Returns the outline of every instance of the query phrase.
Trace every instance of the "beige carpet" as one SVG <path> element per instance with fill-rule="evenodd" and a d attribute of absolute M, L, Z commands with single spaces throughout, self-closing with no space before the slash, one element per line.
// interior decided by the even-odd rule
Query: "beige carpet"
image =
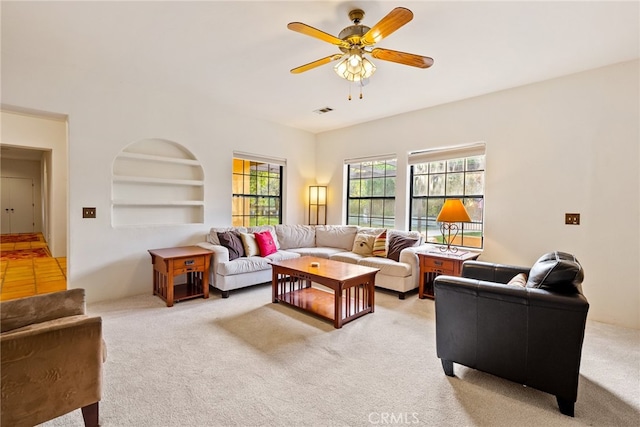
<path fill-rule="evenodd" d="M 476 426 L 640 426 L 640 332 L 593 322 L 588 323 L 582 361 L 580 385 L 575 419 L 559 414 L 554 396 L 457 365 L 455 378 L 445 377 L 435 353 L 434 302 L 420 299 L 414 294 L 402 301 L 390 293 L 376 292 L 376 311 L 337 330 L 329 323 L 283 305 L 271 303 L 271 288 L 263 285 L 231 293 L 230 299 L 222 299 L 215 291 L 209 300 L 195 299 L 167 308 L 159 298 L 148 295 L 88 306 L 88 312 L 103 316 L 103 330 L 108 349 L 100 414 L 101 426 L 356 426 L 381 425 Z M 49 426 L 83 426 L 79 409 L 44 425 Z"/>

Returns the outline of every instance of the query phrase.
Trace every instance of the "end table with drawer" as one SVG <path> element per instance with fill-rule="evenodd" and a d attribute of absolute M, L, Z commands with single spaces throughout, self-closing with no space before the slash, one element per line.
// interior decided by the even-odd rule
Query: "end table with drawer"
<path fill-rule="evenodd" d="M 179 247 L 149 250 L 153 266 L 153 294 L 157 295 L 166 302 L 167 307 L 171 307 L 175 302 L 198 297 L 209 298 L 209 270 L 212 251 L 196 246 Z M 186 275 L 186 283 L 174 284 L 175 276 Z"/>
<path fill-rule="evenodd" d="M 417 252 L 419 260 L 420 277 L 419 284 L 419 291 L 418 295 L 420 299 L 428 298 L 434 300 L 434 292 L 433 281 L 439 275 L 443 275 L 460 276 L 463 262 L 469 260 L 475 260 L 480 256 L 480 252 L 465 251 L 453 252 L 440 252 L 437 248 L 427 252 Z"/>

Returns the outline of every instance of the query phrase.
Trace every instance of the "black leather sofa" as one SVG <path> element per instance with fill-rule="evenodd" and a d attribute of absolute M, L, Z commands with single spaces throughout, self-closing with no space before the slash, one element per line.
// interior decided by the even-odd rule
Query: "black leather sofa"
<path fill-rule="evenodd" d="M 555 395 L 561 412 L 573 417 L 577 394 L 582 347 L 589 304 L 582 292 L 583 271 L 581 265 L 572 255 L 561 252 L 553 252 L 543 256 L 530 268 L 503 265 L 477 261 L 468 261 L 463 264 L 462 277 L 439 276 L 434 280 L 435 298 L 437 355 L 440 359 L 446 375 L 454 376 L 453 362 L 476 369 Z M 525 273 L 526 283 L 514 284 L 519 273 Z"/>

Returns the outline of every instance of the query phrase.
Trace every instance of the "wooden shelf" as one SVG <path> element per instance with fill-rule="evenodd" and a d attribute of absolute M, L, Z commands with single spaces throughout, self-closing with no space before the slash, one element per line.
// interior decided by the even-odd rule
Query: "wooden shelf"
<path fill-rule="evenodd" d="M 117 157 L 120 158 L 130 159 L 154 162 L 161 162 L 177 164 L 181 164 L 195 166 L 199 166 L 200 164 L 197 160 L 169 157 L 153 155 L 149 154 L 128 152 L 123 152 Z"/>
<path fill-rule="evenodd" d="M 199 161 L 186 149 L 177 143 L 161 139 L 145 139 L 131 145 L 119 153 L 114 162 L 112 172 L 112 198 L 111 202 L 112 224 L 117 227 L 143 225 L 191 224 L 204 222 L 204 173 Z"/>
<path fill-rule="evenodd" d="M 147 177 L 135 176 L 113 175 L 113 182 L 130 183 L 152 184 L 165 185 L 172 185 L 195 186 L 203 186 L 205 181 L 199 180 L 189 180 L 179 179 L 163 178 Z"/>
<path fill-rule="evenodd" d="M 136 201 L 118 200 L 114 200 L 112 203 L 113 206 L 205 206 L 203 201 L 145 201 Z"/>

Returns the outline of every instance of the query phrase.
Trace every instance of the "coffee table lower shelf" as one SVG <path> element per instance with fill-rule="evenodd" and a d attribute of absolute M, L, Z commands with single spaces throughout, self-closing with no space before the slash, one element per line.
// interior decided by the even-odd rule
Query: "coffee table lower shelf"
<path fill-rule="evenodd" d="M 320 289 L 313 287 L 308 287 L 285 293 L 279 296 L 275 302 L 281 302 L 331 321 L 335 323 L 335 297 L 333 292 Z M 371 307 L 366 307 L 366 302 L 364 299 L 346 298 L 342 298 L 342 313 L 354 313 L 342 319 L 341 323 L 345 323 L 358 317 L 373 311 Z"/>

